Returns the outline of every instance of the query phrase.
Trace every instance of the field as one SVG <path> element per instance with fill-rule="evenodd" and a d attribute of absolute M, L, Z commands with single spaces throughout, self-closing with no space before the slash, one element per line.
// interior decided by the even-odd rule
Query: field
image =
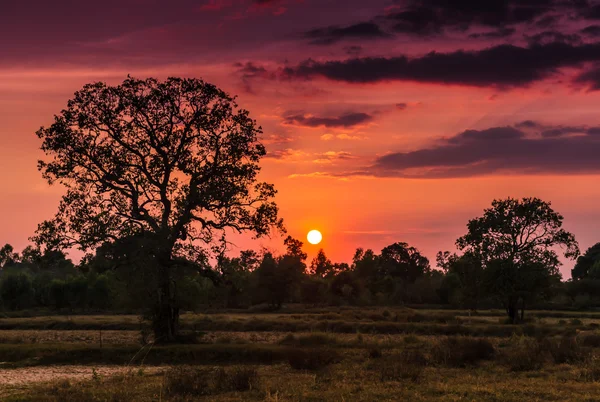
<path fill-rule="evenodd" d="M 187 340 L 186 344 L 161 346 L 152 344 L 144 325 L 133 315 L 86 315 L 0 318 L 0 399 L 11 401 L 123 401 L 194 400 L 227 401 L 373 401 L 377 400 L 502 401 L 595 401 L 600 397 L 600 313 L 529 311 L 527 324 L 507 325 L 502 310 L 487 310 L 470 315 L 464 310 L 415 310 L 407 308 L 333 308 L 305 309 L 298 306 L 274 313 L 234 311 L 182 315 L 181 326 Z"/>

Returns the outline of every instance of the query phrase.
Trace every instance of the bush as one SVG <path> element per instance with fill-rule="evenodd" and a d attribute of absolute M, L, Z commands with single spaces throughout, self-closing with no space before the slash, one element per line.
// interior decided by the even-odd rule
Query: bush
<path fill-rule="evenodd" d="M 34 292 L 29 275 L 20 272 L 18 273 L 12 273 L 4 274 L 0 283 L 0 298 L 5 307 L 11 310 L 20 310 L 29 307 L 32 303 L 34 299 Z"/>
<path fill-rule="evenodd" d="M 288 362 L 293 369 L 300 370 L 306 370 L 313 371 L 322 369 L 334 363 L 341 361 L 341 357 L 337 351 L 326 348 L 315 348 L 311 349 L 293 349 L 287 352 Z"/>
<path fill-rule="evenodd" d="M 398 355 L 392 356 L 384 360 L 379 364 L 380 378 L 382 382 L 389 381 L 398 381 L 404 379 L 408 379 L 414 382 L 418 382 L 422 377 L 427 361 L 426 357 L 421 351 L 415 350 L 406 350 Z"/>
<path fill-rule="evenodd" d="M 579 326 L 583 325 L 583 323 L 580 319 L 574 318 L 570 320 L 570 324 L 574 326 Z"/>
<path fill-rule="evenodd" d="M 529 338 L 523 338 L 514 345 L 503 352 L 502 357 L 503 363 L 512 371 L 528 371 L 541 369 L 546 359 L 546 353 L 540 342 Z"/>
<path fill-rule="evenodd" d="M 289 334 L 284 338 L 279 343 L 285 345 L 304 346 L 312 346 L 333 345 L 337 345 L 338 341 L 335 337 L 325 334 L 314 333 L 316 334 L 312 334 L 301 336 L 294 336 L 293 334 Z"/>
<path fill-rule="evenodd" d="M 600 335 L 598 334 L 590 334 L 583 336 L 581 340 L 581 345 L 587 347 L 600 347 Z"/>
<path fill-rule="evenodd" d="M 371 359 L 381 358 L 383 354 L 381 349 L 377 347 L 376 347 L 369 349 L 369 350 L 368 354 Z"/>
<path fill-rule="evenodd" d="M 482 360 L 489 360 L 493 358 L 495 354 L 495 347 L 486 339 L 480 339 L 465 337 L 446 337 L 437 342 L 432 349 L 432 358 L 434 362 L 454 367 L 463 367 L 474 364 Z"/>
<path fill-rule="evenodd" d="M 563 337 L 559 340 L 546 340 L 543 345 L 549 352 L 555 363 L 559 364 L 566 363 L 576 363 L 584 361 L 590 354 L 590 349 L 581 346 L 575 337 Z"/>

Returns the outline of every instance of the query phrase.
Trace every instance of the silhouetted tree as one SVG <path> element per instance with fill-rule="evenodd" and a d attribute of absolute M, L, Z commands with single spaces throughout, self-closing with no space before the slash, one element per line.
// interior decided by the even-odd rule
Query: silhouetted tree
<path fill-rule="evenodd" d="M 265 149 L 257 140 L 261 131 L 247 111 L 238 109 L 234 99 L 216 87 L 197 79 L 170 78 L 162 82 L 152 79 L 140 80 L 129 77 L 119 86 L 109 86 L 101 82 L 87 85 L 71 99 L 52 125 L 37 132 L 48 159 L 39 162 L 39 168 L 49 183 L 61 183 L 67 190 L 54 219 L 40 224 L 35 241 L 59 248 L 77 245 L 83 250 L 93 249 L 105 242 L 135 235 L 144 239 L 148 259 L 154 260 L 145 268 L 154 272 L 156 286 L 152 299 L 151 315 L 156 339 L 160 341 L 176 340 L 180 307 L 177 301 L 177 283 L 173 274 L 175 261 L 185 243 L 191 247 L 223 238 L 226 228 L 239 232 L 250 231 L 259 236 L 266 234 L 275 226 L 282 227 L 273 198 L 275 191 L 273 185 L 257 182 L 260 158 L 265 155 Z"/>
<path fill-rule="evenodd" d="M 422 255 L 415 247 L 411 247 L 406 243 L 399 242 L 386 247 L 381 252 L 380 257 L 381 275 L 385 276 L 389 275 L 393 278 L 400 279 L 408 283 L 412 283 L 418 278 L 430 272 L 431 268 L 428 259 Z"/>
<path fill-rule="evenodd" d="M 30 306 L 34 299 L 33 287 L 29 275 L 23 272 L 13 272 L 8 274 L 2 275 L 2 279 L 0 281 L 0 298 L 4 306 L 11 310 L 19 310 Z"/>
<path fill-rule="evenodd" d="M 457 240 L 458 248 L 480 260 L 483 268 L 487 289 L 501 300 L 511 321 L 515 323 L 518 319 L 518 308 L 521 301 L 521 319 L 524 313 L 525 304 L 536 295 L 541 294 L 560 276 L 558 269 L 560 263 L 554 248 L 560 246 L 565 248 L 564 256 L 568 258 L 576 258 L 579 252 L 577 243 L 573 235 L 562 228 L 563 217 L 552 209 L 550 204 L 537 198 L 524 198 L 520 200 L 509 198 L 502 200 L 493 200 L 491 208 L 485 210 L 483 216 L 470 220 L 467 226 L 468 233 Z"/>
<path fill-rule="evenodd" d="M 255 301 L 265 301 L 275 308 L 280 308 L 284 302 L 292 299 L 299 287 L 305 284 L 304 282 L 306 271 L 306 263 L 305 265 L 306 254 L 302 250 L 303 243 L 300 241 L 288 236 L 284 242 L 287 250 L 286 254 L 276 258 L 270 253 L 265 253 L 259 266 L 254 272 L 254 276 L 256 280 Z"/>
<path fill-rule="evenodd" d="M 367 289 L 361 290 L 361 293 L 367 293 L 366 291 L 368 290 L 369 295 L 364 294 L 367 298 L 376 293 L 379 271 L 379 260 L 377 255 L 370 249 L 365 250 L 361 248 L 357 248 L 353 257 L 352 269 L 359 283 L 363 285 Z"/>
<path fill-rule="evenodd" d="M 19 257 L 18 253 L 15 253 L 13 246 L 9 244 L 5 244 L 0 250 L 0 268 L 11 265 L 18 262 Z"/>
<path fill-rule="evenodd" d="M 265 301 L 274 307 L 279 308 L 289 295 L 289 286 L 290 282 L 286 277 L 282 271 L 278 270 L 278 263 L 271 253 L 265 253 L 261 263 L 256 271 L 257 281 L 257 293 L 255 301 Z"/>
<path fill-rule="evenodd" d="M 217 271 L 221 276 L 221 280 L 226 290 L 226 305 L 229 307 L 239 307 L 243 304 L 247 304 L 242 299 L 250 283 L 250 276 L 253 271 L 256 270 L 260 263 L 260 259 L 258 254 L 251 250 L 245 250 L 241 252 L 239 257 L 232 258 L 222 255 L 218 258 L 217 265 Z"/>
<path fill-rule="evenodd" d="M 334 267 L 333 263 L 326 256 L 323 250 L 324 249 L 320 249 L 315 257 L 312 261 L 310 267 L 310 272 L 315 276 L 323 278 L 333 273 Z"/>
<path fill-rule="evenodd" d="M 461 305 L 474 311 L 477 310 L 483 291 L 484 280 L 483 275 L 484 273 L 481 259 L 471 253 L 466 253 L 460 256 L 447 251 L 443 253 L 439 251 L 436 257 L 437 264 L 445 273 L 447 278 L 443 283 L 443 292 L 449 292 L 446 297 L 451 297 L 450 293 L 457 290 L 459 294 L 453 294 Z"/>
<path fill-rule="evenodd" d="M 571 271 L 572 277 L 574 280 L 578 280 L 583 279 L 590 276 L 590 272 L 593 266 L 600 267 L 600 242 L 587 249 L 585 253 L 577 258 L 577 263 Z M 600 276 L 595 275 L 598 280 Z"/>
<path fill-rule="evenodd" d="M 284 244 L 286 248 L 286 254 L 292 256 L 297 257 L 300 261 L 304 262 L 307 258 L 307 254 L 302 250 L 303 242 L 299 240 L 295 239 L 291 236 L 287 236 L 285 240 L 284 239 Z"/>

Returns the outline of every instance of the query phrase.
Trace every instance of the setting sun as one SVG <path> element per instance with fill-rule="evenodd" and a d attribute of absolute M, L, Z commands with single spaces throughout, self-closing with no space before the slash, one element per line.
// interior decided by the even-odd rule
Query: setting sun
<path fill-rule="evenodd" d="M 315 245 L 320 243 L 322 239 L 322 234 L 317 230 L 311 230 L 307 235 L 307 239 L 309 243 Z"/>

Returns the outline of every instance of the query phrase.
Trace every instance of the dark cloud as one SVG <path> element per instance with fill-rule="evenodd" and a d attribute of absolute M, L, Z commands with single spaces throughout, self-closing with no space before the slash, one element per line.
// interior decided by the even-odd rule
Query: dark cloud
<path fill-rule="evenodd" d="M 580 32 L 585 35 L 592 37 L 600 37 L 600 25 L 591 25 L 581 30 Z"/>
<path fill-rule="evenodd" d="M 445 34 L 450 32 L 463 33 L 470 31 L 469 37 L 491 39 L 508 37 L 517 32 L 517 27 L 523 26 L 527 29 L 534 29 L 555 27 L 559 22 L 570 19 L 596 18 L 596 14 L 600 15 L 600 11 L 595 11 L 596 7 L 588 4 L 587 0 L 420 0 L 397 0 L 395 6 L 389 8 L 386 13 L 352 26 L 368 30 L 367 35 L 357 37 L 371 39 L 384 36 L 388 33 L 426 37 Z M 315 43 L 324 44 L 333 43 L 342 32 L 338 26 L 314 30 L 324 36 L 323 40 Z M 326 34 L 333 30 L 337 31 L 331 37 Z M 480 31 L 487 28 L 492 30 Z M 471 32 L 478 29 L 480 32 Z"/>
<path fill-rule="evenodd" d="M 575 83 L 580 84 L 587 86 L 589 90 L 600 90 L 600 66 L 597 66 L 578 75 L 575 79 Z"/>
<path fill-rule="evenodd" d="M 543 138 L 552 138 L 563 137 L 575 134 L 582 135 L 593 135 L 596 128 L 590 128 L 579 126 L 559 126 L 557 127 L 547 128 L 540 133 Z"/>
<path fill-rule="evenodd" d="M 517 128 L 535 128 L 539 127 L 538 123 L 531 120 L 526 120 L 515 124 L 516 129 Z"/>
<path fill-rule="evenodd" d="M 331 26 L 324 28 L 314 29 L 307 32 L 303 35 L 305 38 L 310 39 L 310 44 L 323 45 L 327 45 L 347 39 L 360 39 L 364 40 L 386 38 L 390 37 L 390 35 L 382 31 L 377 24 L 370 22 L 365 22 L 343 27 L 337 26 Z"/>
<path fill-rule="evenodd" d="M 247 62 L 245 63 L 235 63 L 234 66 L 237 70 L 236 69 L 236 73 L 240 78 L 242 85 L 243 90 L 247 93 L 253 94 L 255 93 L 253 85 L 253 81 L 257 79 L 275 79 L 275 74 L 267 70 L 264 66 L 256 64 L 252 62 Z"/>
<path fill-rule="evenodd" d="M 504 173 L 517 174 L 540 174 L 544 173 L 563 174 L 592 173 L 600 172 L 600 160 L 597 156 L 600 151 L 600 127 L 549 127 L 533 122 L 526 122 L 525 127 L 548 127 L 543 132 L 527 133 L 514 126 L 497 127 L 481 130 L 467 130 L 453 137 L 441 141 L 433 147 L 410 152 L 400 152 L 388 154 L 377 159 L 374 165 L 363 173 L 377 176 L 414 177 L 462 177 Z M 575 136 L 569 135 L 575 132 L 580 135 Z"/>
<path fill-rule="evenodd" d="M 578 46 L 557 42 L 548 44 L 520 47 L 509 45 L 501 45 L 475 51 L 458 51 L 447 53 L 432 52 L 421 57 L 410 58 L 406 56 L 357 58 L 338 61 L 319 61 L 307 60 L 294 67 L 283 68 L 282 75 L 286 78 L 311 79 L 317 77 L 323 77 L 331 80 L 355 83 L 372 83 L 386 81 L 409 81 L 477 86 L 511 87 L 524 86 L 556 74 L 561 67 L 577 67 L 583 63 L 600 60 L 600 43 L 583 44 Z"/>
<path fill-rule="evenodd" d="M 543 45 L 555 43 L 577 44 L 581 44 L 582 42 L 581 36 L 577 34 L 567 34 L 557 31 L 544 31 L 531 36 L 525 36 L 530 45 Z"/>
<path fill-rule="evenodd" d="M 399 10 L 387 14 L 381 19 L 392 24 L 392 29 L 397 32 L 422 36 L 427 36 L 441 33 L 448 29 L 461 31 L 465 31 L 474 26 L 491 27 L 500 28 L 492 34 L 500 35 L 507 26 L 524 23 L 529 24 L 538 23 L 548 17 L 554 18 L 551 13 L 582 9 L 582 4 L 576 1 L 546 0 L 488 0 L 484 1 L 476 0 L 412 0 L 414 1 L 403 2 Z M 551 25 L 548 20 L 541 24 Z"/>
<path fill-rule="evenodd" d="M 600 4 L 596 4 L 592 5 L 588 5 L 587 7 L 583 7 L 580 15 L 584 18 L 589 19 L 596 20 L 600 20 Z"/>
<path fill-rule="evenodd" d="M 367 123 L 373 120 L 373 116 L 365 113 L 348 113 L 335 117 L 324 117 L 301 114 L 295 114 L 289 115 L 284 118 L 284 123 L 286 124 L 310 127 L 318 127 L 322 126 L 330 128 L 337 128 L 344 127 L 346 128 Z"/>
<path fill-rule="evenodd" d="M 344 48 L 345 52 L 349 55 L 353 56 L 357 56 L 361 53 L 363 49 L 362 46 L 356 45 L 351 45 L 353 46 L 348 46 Z"/>
<path fill-rule="evenodd" d="M 476 38 L 474 39 L 481 38 L 489 39 L 500 38 L 504 38 L 512 35 L 516 32 L 516 28 L 500 28 L 494 31 L 478 33 L 473 33 L 468 36 L 471 38 Z"/>
<path fill-rule="evenodd" d="M 395 105 L 397 109 L 402 110 L 404 110 L 409 106 L 405 103 L 398 103 Z"/>

